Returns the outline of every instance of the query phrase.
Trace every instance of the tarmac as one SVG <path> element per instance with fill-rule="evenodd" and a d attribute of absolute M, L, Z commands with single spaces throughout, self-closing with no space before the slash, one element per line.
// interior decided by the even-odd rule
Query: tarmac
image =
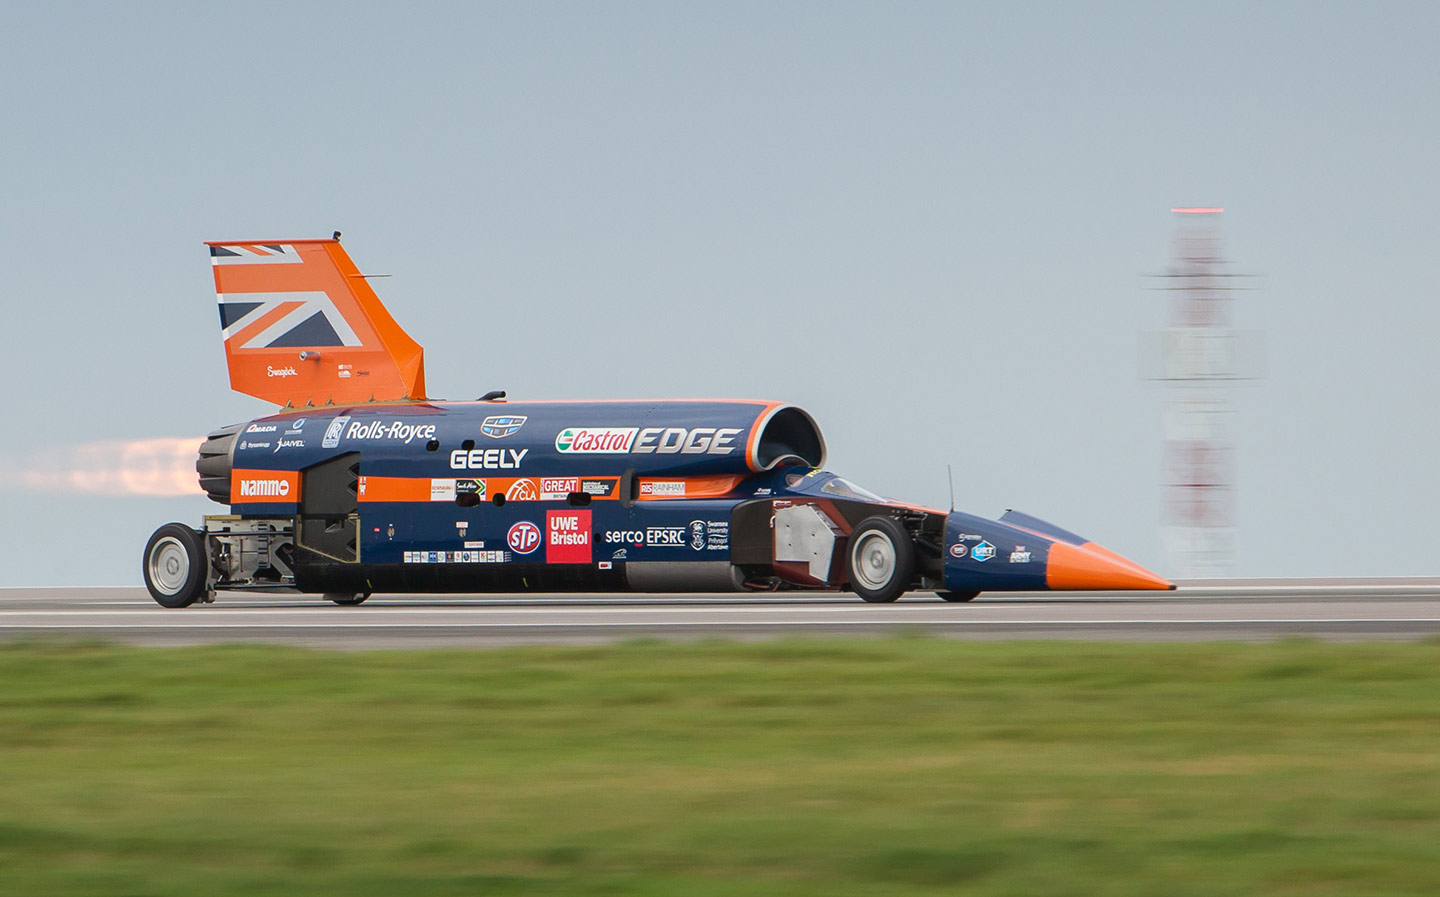
<path fill-rule="evenodd" d="M 583 644 L 642 638 L 747 640 L 799 636 L 869 636 L 912 633 L 962 639 L 1132 640 L 1136 641 L 1261 640 L 1295 637 L 1334 640 L 1419 640 L 1440 636 L 1440 578 L 1381 578 L 1371 579 L 1192 581 L 1169 593 L 1035 593 L 983 596 L 970 603 L 946 604 L 928 593 L 910 593 L 894 604 L 867 604 L 851 594 L 832 593 L 412 595 L 376 595 L 360 607 L 338 607 L 317 596 L 221 592 L 215 603 L 171 611 L 155 604 L 143 588 L 0 588 L 0 640 L 46 638 L 116 641 L 146 645 L 260 642 L 342 649 L 498 646 L 516 644 Z"/>

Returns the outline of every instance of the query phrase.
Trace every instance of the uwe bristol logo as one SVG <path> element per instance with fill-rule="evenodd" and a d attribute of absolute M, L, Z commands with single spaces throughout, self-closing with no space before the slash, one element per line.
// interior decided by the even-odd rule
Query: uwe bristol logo
<path fill-rule="evenodd" d="M 509 530 L 507 536 L 507 542 L 512 551 L 518 554 L 530 554 L 538 548 L 542 541 L 542 536 L 537 525 L 528 521 L 522 521 L 513 525 Z"/>

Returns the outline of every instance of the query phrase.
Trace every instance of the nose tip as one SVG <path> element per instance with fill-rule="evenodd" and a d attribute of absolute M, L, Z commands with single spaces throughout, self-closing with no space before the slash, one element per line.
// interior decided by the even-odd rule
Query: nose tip
<path fill-rule="evenodd" d="M 1094 543 L 1077 546 L 1062 542 L 1056 542 L 1050 546 L 1046 570 L 1046 585 L 1051 590 L 1170 590 L 1176 587 L 1169 581 Z"/>

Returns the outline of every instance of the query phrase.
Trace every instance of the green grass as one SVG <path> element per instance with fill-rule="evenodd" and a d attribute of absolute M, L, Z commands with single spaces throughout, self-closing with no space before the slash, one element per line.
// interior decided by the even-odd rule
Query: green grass
<path fill-rule="evenodd" d="M 1337 645 L 1290 641 L 1264 645 L 986 644 L 902 637 L 889 640 L 625 645 L 460 652 L 321 653 L 266 647 L 159 649 L 37 643 L 0 647 L 0 894 L 207 895 L 773 895 L 964 894 L 1003 895 L 1348 895 L 1440 893 L 1440 644 Z"/>

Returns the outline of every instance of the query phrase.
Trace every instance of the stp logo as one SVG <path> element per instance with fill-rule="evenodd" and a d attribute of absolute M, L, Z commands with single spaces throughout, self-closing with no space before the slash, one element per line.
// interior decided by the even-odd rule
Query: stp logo
<path fill-rule="evenodd" d="M 528 521 L 520 521 L 510 528 L 507 535 L 507 542 L 512 551 L 518 554 L 530 554 L 538 548 L 542 541 L 542 535 L 537 525 Z"/>

